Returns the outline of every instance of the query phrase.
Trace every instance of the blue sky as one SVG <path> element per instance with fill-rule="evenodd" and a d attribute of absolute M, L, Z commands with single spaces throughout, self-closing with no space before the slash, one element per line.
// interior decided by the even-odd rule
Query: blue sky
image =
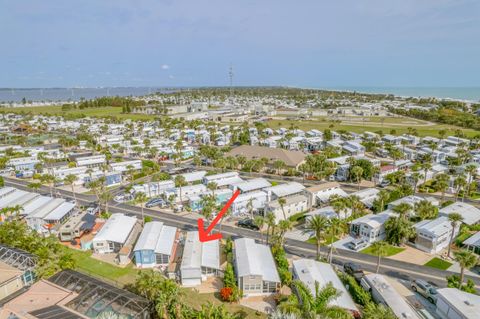
<path fill-rule="evenodd" d="M 476 0 L 243 0 L 139 0 L 133 1 L 111 0 L 54 1 L 46 0 L 0 0 L 0 87 L 138 86 L 183 86 L 228 85 L 228 69 L 231 62 L 235 71 L 234 85 L 287 85 L 307 87 L 372 86 L 480 86 L 480 1 Z"/>

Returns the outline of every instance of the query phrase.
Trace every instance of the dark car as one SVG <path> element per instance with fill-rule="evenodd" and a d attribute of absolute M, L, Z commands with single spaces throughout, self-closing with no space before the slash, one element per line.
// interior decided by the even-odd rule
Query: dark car
<path fill-rule="evenodd" d="M 146 208 L 151 208 L 157 206 L 161 206 L 165 205 L 165 201 L 161 198 L 156 198 L 149 200 L 145 205 Z"/>
<path fill-rule="evenodd" d="M 243 219 L 245 220 L 241 220 L 236 224 L 240 227 L 249 229 L 254 230 L 259 230 L 259 227 L 256 225 L 252 219 Z"/>
<path fill-rule="evenodd" d="M 358 281 L 360 281 L 363 276 L 365 275 L 363 270 L 360 265 L 350 262 L 348 262 L 344 264 L 343 269 L 344 267 L 344 272 L 352 276 Z"/>

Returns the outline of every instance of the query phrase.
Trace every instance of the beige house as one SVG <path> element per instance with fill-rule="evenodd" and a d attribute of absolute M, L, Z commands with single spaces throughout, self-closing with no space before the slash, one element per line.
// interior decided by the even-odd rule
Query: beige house
<path fill-rule="evenodd" d="M 279 148 L 274 148 L 258 146 L 250 145 L 242 145 L 235 148 L 226 154 L 226 156 L 234 156 L 234 157 L 242 155 L 243 156 L 250 160 L 255 159 L 267 158 L 270 164 L 278 160 L 280 160 L 284 162 L 288 168 L 298 168 L 305 160 L 306 154 L 300 151 L 292 151 Z"/>
<path fill-rule="evenodd" d="M 24 284 L 22 279 L 23 271 L 17 269 L 1 261 L 0 262 L 0 300 L 3 299 L 24 287 Z"/>

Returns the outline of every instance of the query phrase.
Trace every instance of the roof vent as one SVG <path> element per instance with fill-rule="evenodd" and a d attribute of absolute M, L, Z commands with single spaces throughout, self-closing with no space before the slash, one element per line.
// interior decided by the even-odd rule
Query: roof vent
<path fill-rule="evenodd" d="M 468 306 L 473 306 L 473 305 L 469 300 L 465 300 L 464 303 Z"/>

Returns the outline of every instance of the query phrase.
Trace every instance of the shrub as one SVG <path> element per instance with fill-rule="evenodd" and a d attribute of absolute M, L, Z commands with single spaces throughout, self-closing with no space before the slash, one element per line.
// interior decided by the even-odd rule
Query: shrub
<path fill-rule="evenodd" d="M 370 293 L 364 290 L 357 282 L 354 277 L 351 276 L 343 273 L 339 273 L 339 276 L 342 281 L 348 289 L 354 301 L 359 304 L 363 306 L 365 306 L 369 304 L 372 300 Z"/>
<path fill-rule="evenodd" d="M 230 301 L 232 297 L 233 291 L 233 289 L 229 287 L 225 287 L 221 289 L 220 292 L 221 299 L 224 301 Z"/>

